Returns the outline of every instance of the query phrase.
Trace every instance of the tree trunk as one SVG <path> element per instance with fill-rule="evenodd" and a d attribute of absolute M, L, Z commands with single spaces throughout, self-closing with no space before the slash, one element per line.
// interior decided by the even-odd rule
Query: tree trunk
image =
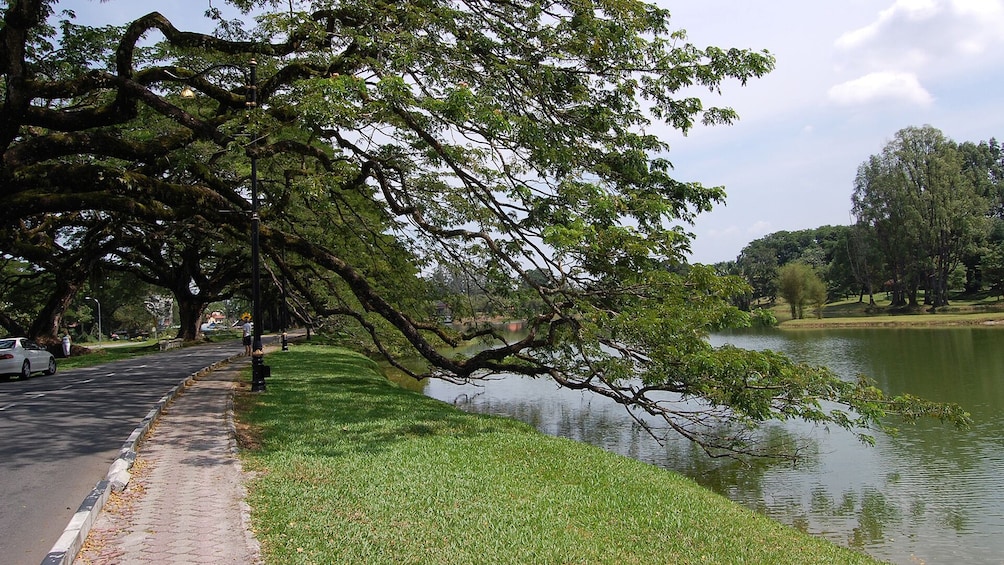
<path fill-rule="evenodd" d="M 948 269 L 944 266 L 940 266 L 935 276 L 934 286 L 936 287 L 934 295 L 934 307 L 943 307 L 949 305 L 948 294 Z"/>
<path fill-rule="evenodd" d="M 51 295 L 49 300 L 38 314 L 28 330 L 26 336 L 39 342 L 48 345 L 58 340 L 58 335 L 62 322 L 64 313 L 79 290 L 82 281 L 57 281 L 57 288 Z"/>
<path fill-rule="evenodd" d="M 200 299 L 194 296 L 189 295 L 187 296 L 175 296 L 178 302 L 179 310 L 180 326 L 176 337 L 189 341 L 194 340 L 198 338 L 202 316 L 207 304 Z"/>
<path fill-rule="evenodd" d="M 907 293 L 904 285 L 899 280 L 894 280 L 892 288 L 891 307 L 902 307 L 907 305 Z"/>

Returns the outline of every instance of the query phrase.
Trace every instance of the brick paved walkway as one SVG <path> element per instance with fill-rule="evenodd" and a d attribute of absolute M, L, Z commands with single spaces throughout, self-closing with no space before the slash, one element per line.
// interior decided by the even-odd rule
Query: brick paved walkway
<path fill-rule="evenodd" d="M 235 445 L 230 418 L 231 394 L 237 377 L 249 360 L 245 358 L 200 378 L 168 406 L 140 446 L 131 481 L 124 492 L 112 495 L 98 517 L 74 563 L 79 565 L 134 564 L 260 564 L 258 545 L 249 531 L 248 509 L 244 501 L 243 473 L 235 453 Z"/>

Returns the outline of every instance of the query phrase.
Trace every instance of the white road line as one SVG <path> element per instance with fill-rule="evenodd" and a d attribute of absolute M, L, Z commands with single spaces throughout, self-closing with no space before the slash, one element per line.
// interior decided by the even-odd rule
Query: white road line
<path fill-rule="evenodd" d="M 5 406 L 0 407 L 0 412 L 4 411 L 10 408 L 16 407 L 17 405 L 17 403 L 13 403 Z"/>

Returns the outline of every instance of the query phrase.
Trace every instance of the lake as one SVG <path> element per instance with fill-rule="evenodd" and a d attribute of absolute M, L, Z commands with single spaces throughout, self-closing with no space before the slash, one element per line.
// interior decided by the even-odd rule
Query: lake
<path fill-rule="evenodd" d="M 561 390 L 553 382 L 512 376 L 475 386 L 428 381 L 422 392 L 470 411 L 504 415 L 530 423 L 545 433 L 575 439 L 685 474 L 709 488 L 777 520 L 889 562 L 909 564 L 1004 563 L 1004 376 L 1004 330 L 988 327 L 908 329 L 752 330 L 711 336 L 714 345 L 730 344 L 751 349 L 771 349 L 786 353 L 798 361 L 827 366 L 849 380 L 866 373 L 890 393 L 908 392 L 933 400 L 959 403 L 973 415 L 973 428 L 962 432 L 935 422 L 902 426 L 896 436 L 877 432 L 875 447 L 865 445 L 843 430 L 827 430 L 800 423 L 772 424 L 766 433 L 790 435 L 806 443 L 806 458 L 796 466 L 758 461 L 749 464 L 711 459 L 687 442 L 671 437 L 660 443 L 643 431 L 621 407 L 589 393 Z"/>

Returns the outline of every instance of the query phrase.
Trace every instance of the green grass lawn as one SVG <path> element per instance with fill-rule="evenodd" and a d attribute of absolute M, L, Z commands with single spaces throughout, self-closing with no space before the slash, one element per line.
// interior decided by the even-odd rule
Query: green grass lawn
<path fill-rule="evenodd" d="M 292 351 L 270 355 L 271 376 L 266 393 L 242 393 L 236 398 L 244 467 L 256 477 L 248 484 L 253 526 L 267 563 L 563 564 L 740 563 L 748 564 L 875 563 L 870 558 L 779 524 L 711 492 L 677 474 L 577 442 L 543 435 L 526 425 L 506 418 L 466 414 L 447 404 L 398 387 L 382 377 L 374 363 L 358 354 L 330 347 L 295 345 Z"/>
<path fill-rule="evenodd" d="M 75 353 L 70 358 L 57 357 L 58 370 L 87 367 L 150 354 L 159 351 L 158 343 L 155 339 L 137 342 L 130 342 L 124 345 L 117 344 L 112 347 L 103 347 L 90 343 L 81 345 L 88 348 L 89 352 L 83 355 Z"/>
<path fill-rule="evenodd" d="M 117 342 L 105 342 L 104 344 L 90 343 L 74 344 L 88 349 L 85 354 L 75 353 L 70 357 L 64 358 L 59 354 L 56 358 L 59 370 L 87 367 L 160 352 L 159 339 L 149 339 L 141 341 Z M 240 332 L 233 331 L 221 331 L 205 337 L 206 341 L 224 341 L 240 339 Z"/>

